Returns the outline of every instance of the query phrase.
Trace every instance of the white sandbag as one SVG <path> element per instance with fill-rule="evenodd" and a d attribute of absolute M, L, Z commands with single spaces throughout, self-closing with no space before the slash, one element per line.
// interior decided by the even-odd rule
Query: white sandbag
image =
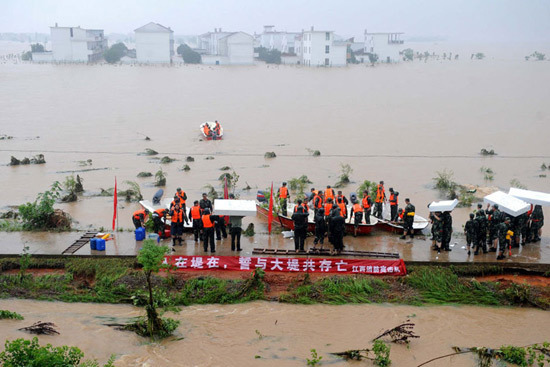
<path fill-rule="evenodd" d="M 525 213 L 530 210 L 530 205 L 524 201 L 505 193 L 501 191 L 498 191 L 484 197 L 484 202 L 494 205 L 494 204 L 498 204 L 501 211 L 506 213 L 514 217 Z"/>
<path fill-rule="evenodd" d="M 294 237 L 294 231 L 290 230 L 291 231 L 284 231 L 280 233 L 282 233 L 284 238 L 290 238 Z"/>
<path fill-rule="evenodd" d="M 456 199 L 452 200 L 448 200 L 435 202 L 435 201 L 429 204 L 429 211 L 432 212 L 442 212 L 451 211 L 457 206 L 459 201 Z"/>
<path fill-rule="evenodd" d="M 240 200 L 218 199 L 214 199 L 214 205 L 213 214 L 216 215 L 241 216 L 256 216 L 256 205 L 255 201 L 251 200 Z"/>
<path fill-rule="evenodd" d="M 535 191 L 527 190 L 516 188 L 510 188 L 509 195 L 513 196 L 526 202 L 530 204 L 548 206 L 550 206 L 550 194 Z"/>

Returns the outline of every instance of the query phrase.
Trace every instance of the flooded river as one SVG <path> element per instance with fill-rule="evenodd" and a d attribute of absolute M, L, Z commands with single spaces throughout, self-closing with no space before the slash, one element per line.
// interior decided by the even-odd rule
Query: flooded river
<path fill-rule="evenodd" d="M 416 325 L 414 331 L 421 337 L 412 341 L 409 347 L 391 344 L 391 365 L 414 367 L 432 358 L 452 352 L 451 346 L 478 346 L 499 347 L 504 344 L 525 345 L 548 340 L 550 323 L 547 312 L 531 309 L 519 309 L 476 307 L 424 307 L 377 305 L 356 305 L 338 306 L 316 305 L 303 306 L 264 302 L 258 302 L 236 305 L 212 305 L 185 307 L 179 314 L 170 316 L 182 321 L 174 339 L 152 344 L 130 332 L 117 331 L 102 324 L 112 322 L 123 322 L 142 313 L 140 309 L 124 305 L 89 304 L 9 300 L 0 300 L 0 309 L 16 310 L 25 317 L 25 321 L 1 321 L 0 340 L 31 336 L 16 329 L 40 320 L 55 322 L 61 335 L 39 337 L 41 343 L 79 346 L 89 358 L 96 358 L 103 362 L 112 354 L 117 355 L 116 366 L 280 366 L 304 366 L 307 358 L 311 358 L 310 350 L 315 349 L 323 358 L 323 365 L 345 366 L 358 364 L 340 360 L 328 353 L 369 347 L 372 338 L 410 318 Z M 471 355 L 463 355 L 435 362 L 430 366 L 476 366 Z"/>
<path fill-rule="evenodd" d="M 113 188 L 116 175 L 120 189 L 127 189 L 126 180 L 138 181 L 145 197 L 150 199 L 157 189 L 150 178 L 135 178 L 140 171 L 156 172 L 161 167 L 167 174 L 166 194 L 170 195 L 181 186 L 192 200 L 199 199 L 207 183 L 221 189 L 218 179 L 222 166 L 231 166 L 239 176 L 237 191 L 241 198 L 254 199 L 257 191 L 306 174 L 318 190 L 336 182 L 342 163 L 353 167 L 352 183 L 343 189 L 344 193 L 354 192 L 363 180 L 383 181 L 400 192 L 400 204 L 409 196 L 419 215 L 428 216 L 426 204 L 441 197 L 431 187 L 436 171 L 453 170 L 455 181 L 465 184 L 494 186 L 506 190 L 514 178 L 532 190 L 550 191 L 550 178 L 542 177 L 541 163 L 550 164 L 549 129 L 550 62 L 525 62 L 524 57 L 534 45 L 525 45 L 512 52 L 503 45 L 466 45 L 422 44 L 413 45 L 416 51 L 460 52 L 460 60 L 416 62 L 370 67 L 363 65 L 327 69 L 285 66 L 213 67 L 204 65 L 165 67 L 91 65 L 53 65 L 4 62 L 0 64 L 0 134 L 12 135 L 14 139 L 0 141 L 0 209 L 32 200 L 56 180 L 63 181 L 72 171 L 82 176 L 87 193 L 76 203 L 59 205 L 73 216 L 79 228 L 111 227 L 112 198 L 91 196 L 102 188 Z M 224 141 L 203 142 L 199 139 L 198 126 L 202 121 L 218 119 L 225 127 Z M 34 166 L 7 166 L 11 156 L 21 158 L 44 152 L 47 164 Z M 131 214 L 140 205 L 121 203 L 119 226 L 131 229 Z M 164 165 L 149 157 L 137 155 L 150 147 L 179 161 Z M 455 231 L 460 232 L 470 209 L 457 209 L 454 213 Z M 483 166 L 495 171 L 494 181 L 486 182 L 479 168 Z M 195 157 L 189 172 L 180 171 L 187 155 Z M 484 158 L 478 154 L 481 148 L 494 149 L 499 155 Z M 484 51 L 488 57 L 483 60 L 470 60 L 470 53 Z M 272 160 L 263 158 L 266 151 L 274 151 L 278 156 Z M 321 150 L 321 157 L 312 157 L 306 149 Z M 82 166 L 81 161 L 92 160 L 92 166 Z M 242 191 L 248 182 L 251 191 Z"/>

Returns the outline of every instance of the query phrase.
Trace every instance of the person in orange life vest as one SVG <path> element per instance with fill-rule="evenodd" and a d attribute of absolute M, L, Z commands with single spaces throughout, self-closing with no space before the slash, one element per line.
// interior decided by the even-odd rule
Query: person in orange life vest
<path fill-rule="evenodd" d="M 390 217 L 390 221 L 397 221 L 398 201 L 398 197 L 399 193 L 398 192 L 394 192 L 393 188 L 389 188 L 390 195 L 389 199 L 391 212 Z"/>
<path fill-rule="evenodd" d="M 331 243 L 330 231 L 330 222 L 332 218 L 331 216 L 333 207 L 333 200 L 330 198 L 328 198 L 325 203 L 324 206 L 325 219 L 327 223 L 327 233 L 329 240 L 330 244 Z"/>
<path fill-rule="evenodd" d="M 173 208 L 170 212 L 171 219 L 171 233 L 173 241 L 173 246 L 176 246 L 176 240 L 181 247 L 182 244 L 182 240 L 184 216 L 185 214 L 181 208 L 179 203 L 176 203 Z"/>
<path fill-rule="evenodd" d="M 177 204 L 180 204 L 180 199 L 178 195 L 176 195 L 178 194 L 174 195 L 174 199 L 173 200 L 170 204 L 170 206 L 169 210 L 171 211 L 177 202 Z"/>
<path fill-rule="evenodd" d="M 379 185 L 377 187 L 377 192 L 375 200 L 375 209 L 374 214 L 377 218 L 382 219 L 383 204 L 386 200 L 386 198 L 384 186 L 384 182 L 380 181 Z"/>
<path fill-rule="evenodd" d="M 324 199 L 323 195 L 323 191 L 319 191 L 313 198 L 313 203 L 314 213 L 317 213 L 319 209 L 323 208 Z"/>
<path fill-rule="evenodd" d="M 303 208 L 304 213 L 308 213 L 309 209 L 309 208 L 306 201 L 302 201 L 301 199 L 298 199 L 296 204 L 294 208 L 294 212 L 297 212 L 298 208 Z"/>
<path fill-rule="evenodd" d="M 339 199 L 343 199 L 341 200 L 345 203 L 346 207 L 349 203 L 349 202 L 345 195 L 342 194 L 342 191 L 338 191 L 338 193 L 336 197 L 337 203 Z M 347 211 L 346 212 L 347 214 Z"/>
<path fill-rule="evenodd" d="M 338 198 L 337 199 L 337 204 L 340 209 L 340 215 L 345 218 L 347 218 L 347 207 L 342 198 L 340 197 Z"/>
<path fill-rule="evenodd" d="M 135 211 L 132 216 L 133 222 L 135 226 L 136 230 L 137 229 L 141 227 L 145 227 L 145 222 L 147 221 L 149 212 L 147 209 L 140 209 L 142 210 Z"/>
<path fill-rule="evenodd" d="M 398 218 L 397 222 L 403 222 L 404 218 L 404 211 L 402 208 L 398 210 Z"/>
<path fill-rule="evenodd" d="M 212 136 L 212 129 L 211 131 L 210 127 L 208 123 L 205 123 L 203 130 L 205 135 L 207 136 L 205 137 L 209 137 Z"/>
<path fill-rule="evenodd" d="M 363 208 L 359 202 L 358 201 L 354 203 L 350 212 L 349 221 L 351 222 L 352 216 L 354 219 L 354 237 L 356 237 L 358 225 L 361 224 L 363 217 Z"/>
<path fill-rule="evenodd" d="M 189 213 L 189 217 L 192 221 L 194 237 L 194 241 L 198 243 L 201 227 L 202 221 L 201 223 L 202 210 L 199 205 L 199 201 L 195 199 L 193 207 L 190 208 Z"/>
<path fill-rule="evenodd" d="M 315 196 L 316 195 L 318 194 L 318 190 L 315 190 L 315 188 L 311 188 L 310 193 L 308 194 L 306 194 L 306 202 L 311 202 Z"/>
<path fill-rule="evenodd" d="M 370 224 L 370 220 L 371 210 L 372 201 L 368 193 L 368 190 L 364 190 L 363 194 L 363 198 L 361 204 L 363 208 L 364 213 L 365 221 L 366 224 Z"/>
<path fill-rule="evenodd" d="M 327 185 L 327 189 L 326 187 L 324 198 L 325 196 L 325 201 L 330 198 L 330 200 L 331 198 L 334 204 L 335 202 L 335 193 L 333 189 L 332 189 L 330 185 Z"/>
<path fill-rule="evenodd" d="M 180 188 L 182 187 L 178 187 L 177 190 L 176 195 L 180 200 L 180 206 L 185 213 L 186 211 L 186 204 L 187 196 L 185 192 Z M 187 219 L 186 222 L 187 223 L 188 223 Z"/>
<path fill-rule="evenodd" d="M 210 209 L 206 208 L 208 209 L 204 209 L 203 214 L 201 219 L 202 223 L 203 233 L 203 243 L 204 251 L 207 252 L 208 250 L 208 244 L 210 244 L 210 252 L 213 253 L 215 252 L 214 231 L 215 222 L 220 220 L 219 216 L 211 215 Z"/>
<path fill-rule="evenodd" d="M 215 140 L 219 137 L 221 136 L 221 127 L 217 120 L 215 121 L 215 125 L 213 129 L 212 134 L 213 140 Z"/>
<path fill-rule="evenodd" d="M 287 201 L 290 200 L 290 196 L 289 191 L 287 187 L 287 183 L 283 182 L 281 187 L 278 189 L 277 196 L 279 200 L 281 210 L 283 215 L 287 217 Z"/>
<path fill-rule="evenodd" d="M 154 211 L 153 214 L 154 232 L 158 234 L 160 238 L 164 238 L 164 233 L 165 223 L 166 217 L 168 213 L 168 210 L 164 208 L 161 208 Z"/>

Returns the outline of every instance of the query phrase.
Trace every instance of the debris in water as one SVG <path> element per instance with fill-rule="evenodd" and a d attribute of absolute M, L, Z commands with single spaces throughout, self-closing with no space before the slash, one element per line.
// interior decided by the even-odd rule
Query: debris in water
<path fill-rule="evenodd" d="M 43 322 L 39 321 L 30 326 L 18 329 L 19 330 L 26 331 L 33 334 L 42 335 L 51 335 L 58 334 L 59 336 L 59 332 L 54 329 L 56 325 L 50 322 Z"/>
<path fill-rule="evenodd" d="M 185 162 L 193 162 L 196 160 L 191 156 L 187 156 L 185 160 L 187 161 Z"/>
<path fill-rule="evenodd" d="M 415 325 L 414 323 L 410 322 L 410 320 L 406 320 L 406 322 L 391 329 L 387 330 L 383 333 L 371 341 L 375 341 L 386 336 L 390 336 L 391 342 L 408 344 L 410 342 L 409 338 L 419 338 L 419 336 L 415 334 L 413 329 Z"/>
<path fill-rule="evenodd" d="M 140 155 L 157 155 L 158 153 L 158 152 L 152 149 L 148 148 L 147 147 L 143 153 L 140 153 Z"/>
<path fill-rule="evenodd" d="M 186 164 L 185 164 L 182 169 L 182 170 L 187 172 L 187 171 L 191 170 L 190 166 Z"/>
<path fill-rule="evenodd" d="M 214 160 L 214 157 L 212 156 L 208 156 L 204 159 L 207 160 Z"/>
<path fill-rule="evenodd" d="M 228 166 L 222 166 L 224 167 L 220 168 L 220 170 L 225 171 L 232 169 Z"/>
<path fill-rule="evenodd" d="M 142 178 L 151 177 L 154 175 L 150 172 L 141 172 L 139 173 L 138 173 L 137 177 Z"/>
<path fill-rule="evenodd" d="M 264 154 L 264 158 L 275 158 L 276 156 L 275 152 L 267 152 Z"/>
<path fill-rule="evenodd" d="M 11 156 L 11 160 L 9 165 L 13 166 L 18 165 L 39 164 L 45 164 L 46 162 L 43 154 L 39 154 L 29 159 L 29 158 L 26 157 L 21 160 L 19 160 L 13 156 Z"/>
<path fill-rule="evenodd" d="M 489 150 L 488 150 L 484 148 L 482 148 L 480 152 L 481 155 L 496 155 L 496 154 L 493 149 Z"/>
<path fill-rule="evenodd" d="M 162 164 L 166 164 L 171 163 L 177 159 L 171 158 L 169 156 L 165 156 L 161 158 L 160 163 Z"/>

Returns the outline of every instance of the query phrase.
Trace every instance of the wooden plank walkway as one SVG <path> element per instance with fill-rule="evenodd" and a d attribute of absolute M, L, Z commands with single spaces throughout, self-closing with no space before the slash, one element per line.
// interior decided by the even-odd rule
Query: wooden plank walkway
<path fill-rule="evenodd" d="M 298 255 L 321 256 L 362 256 L 366 257 L 387 258 L 394 258 L 399 259 L 400 257 L 398 253 L 373 252 L 369 251 L 365 251 L 353 250 L 345 251 L 345 250 L 338 254 L 330 249 L 322 249 L 310 248 L 306 251 L 301 251 L 282 249 L 254 248 L 252 253 L 256 255 Z"/>
<path fill-rule="evenodd" d="M 62 255 L 71 255 L 90 242 L 90 240 L 96 236 L 98 232 L 86 232 L 85 234 L 80 237 L 82 238 L 77 239 L 75 242 L 62 252 Z"/>

